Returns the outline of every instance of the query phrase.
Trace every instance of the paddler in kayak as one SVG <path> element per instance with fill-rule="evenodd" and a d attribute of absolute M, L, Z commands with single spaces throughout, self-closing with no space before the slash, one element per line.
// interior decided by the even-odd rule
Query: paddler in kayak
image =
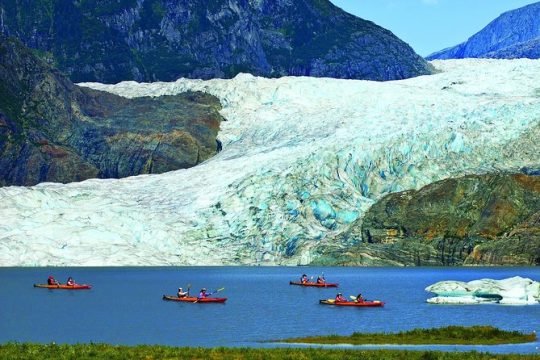
<path fill-rule="evenodd" d="M 59 285 L 59 282 L 56 280 L 55 279 L 51 274 L 48 278 L 47 283 L 49 285 Z"/>
<path fill-rule="evenodd" d="M 325 281 L 324 277 L 318 276 L 316 281 L 318 285 L 319 284 L 324 284 L 325 282 Z"/>
<path fill-rule="evenodd" d="M 188 296 L 189 294 L 188 292 L 184 292 L 182 288 L 180 287 L 179 286 L 177 294 L 178 298 L 183 298 Z"/>
<path fill-rule="evenodd" d="M 202 288 L 198 296 L 198 299 L 202 299 L 206 298 L 210 295 L 212 294 L 210 293 L 205 292 L 207 291 L 206 288 Z"/>
<path fill-rule="evenodd" d="M 308 278 L 306 274 L 303 274 L 300 280 L 302 284 L 306 284 L 308 282 Z"/>
<path fill-rule="evenodd" d="M 347 300 L 343 297 L 342 293 L 338 293 L 335 298 L 335 302 L 347 302 Z"/>
<path fill-rule="evenodd" d="M 357 295 L 355 301 L 355 302 L 359 303 L 363 303 L 364 301 L 364 299 L 361 293 Z"/>
<path fill-rule="evenodd" d="M 66 284 L 66 285 L 70 286 L 74 286 L 75 284 L 75 282 L 71 276 L 69 277 L 68 278 Z"/>

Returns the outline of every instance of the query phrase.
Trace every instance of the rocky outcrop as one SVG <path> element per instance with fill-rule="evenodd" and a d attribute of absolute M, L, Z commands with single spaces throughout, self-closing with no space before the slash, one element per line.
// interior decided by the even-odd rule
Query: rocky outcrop
<path fill-rule="evenodd" d="M 533 4 L 511 11 L 505 13 L 490 23 L 486 27 L 463 43 L 456 46 L 442 50 L 428 56 L 428 60 L 441 59 L 482 58 L 530 58 L 535 59 L 540 58 L 540 23 L 538 20 L 540 17 L 540 1 Z"/>
<path fill-rule="evenodd" d="M 361 228 L 363 244 L 354 249 L 355 254 L 351 258 L 371 255 L 370 259 L 386 257 L 385 261 L 406 265 L 460 265 L 464 264 L 533 265 L 540 265 L 540 176 L 531 176 L 523 174 L 506 175 L 482 175 L 443 180 L 427 186 L 417 191 L 408 191 L 387 195 L 371 207 L 364 218 L 362 224 L 358 223 L 356 229 Z"/>
<path fill-rule="evenodd" d="M 52 62 L 75 82 L 92 81 L 115 83 L 123 80 L 152 81 L 172 81 L 180 77 L 197 78 L 230 78 L 241 72 L 270 77 L 293 75 L 380 80 L 401 79 L 430 73 L 429 65 L 408 46 L 390 32 L 372 23 L 348 14 L 326 0 L 212 0 L 173 1 L 169 0 L 137 0 L 73 1 L 48 0 L 18 1 L 11 0 L 0 3 L 1 22 L 0 32 L 17 37 L 28 46 L 38 50 L 40 55 Z"/>
<path fill-rule="evenodd" d="M 73 182 L 95 177 L 114 178 L 140 174 L 157 173 L 194 166 L 215 154 L 217 150 L 216 138 L 221 119 L 219 102 L 215 97 L 200 93 L 192 93 L 154 98 L 127 99 L 111 94 L 74 85 L 63 75 L 36 57 L 18 41 L 0 36 L 0 186 L 13 185 L 32 185 L 42 182 Z"/>

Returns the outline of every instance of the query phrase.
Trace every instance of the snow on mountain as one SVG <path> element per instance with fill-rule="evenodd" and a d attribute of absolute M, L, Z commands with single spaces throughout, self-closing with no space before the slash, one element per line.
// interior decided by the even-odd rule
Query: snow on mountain
<path fill-rule="evenodd" d="M 64 185 L 47 183 L 29 188 L 11 187 L 0 189 L 0 264 L 4 266 L 31 265 L 134 265 L 307 264 L 323 256 L 328 249 L 346 249 L 362 239 L 337 238 L 377 200 L 387 193 L 420 187 L 445 178 L 498 171 L 518 171 L 524 167 L 540 169 L 540 60 L 489 60 L 469 59 L 432 62 L 441 72 L 435 75 L 390 82 L 285 77 L 276 80 L 240 75 L 230 80 L 180 80 L 170 83 L 147 83 L 125 82 L 115 85 L 88 83 L 81 85 L 112 92 L 127 97 L 158 96 L 200 89 L 221 99 L 225 119 L 219 135 L 224 150 L 209 160 L 193 168 L 156 175 L 146 175 L 116 180 L 92 180 Z"/>
<path fill-rule="evenodd" d="M 540 301 L 540 283 L 527 278 L 522 278 L 516 275 L 516 277 L 499 280 L 487 279 L 476 280 L 468 282 L 454 281 L 441 281 L 427 287 L 425 290 L 437 294 L 437 296 L 427 300 L 428 303 L 443 304 L 465 304 L 498 303 L 502 304 L 523 305 L 538 304 Z"/>

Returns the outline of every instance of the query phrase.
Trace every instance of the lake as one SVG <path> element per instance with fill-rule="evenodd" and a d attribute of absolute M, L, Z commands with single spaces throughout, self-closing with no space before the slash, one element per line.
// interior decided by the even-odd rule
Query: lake
<path fill-rule="evenodd" d="M 260 341 L 302 336 L 335 334 L 348 335 L 354 332 L 387 332 L 452 325 L 492 325 L 503 329 L 527 332 L 540 330 L 540 306 L 466 305 L 432 305 L 425 302 L 432 295 L 423 290 L 427 286 L 441 280 L 469 281 L 482 278 L 501 279 L 518 275 L 540 281 L 540 268 L 495 268 L 491 267 L 455 268 L 261 267 L 168 267 L 86 268 L 74 267 L 70 268 L 0 268 L 0 344 L 9 341 L 49 343 L 103 343 L 130 345 L 141 344 L 156 344 L 176 346 L 230 347 L 243 346 L 265 347 L 272 346 L 286 346 L 264 343 Z M 229 298 L 225 304 L 199 304 L 162 301 L 162 294 L 175 294 L 178 287 L 186 288 L 188 284 L 192 284 L 191 293 L 196 294 L 203 286 L 210 290 L 225 287 L 217 296 Z M 366 299 L 386 301 L 384 308 L 355 308 L 318 305 L 318 299 L 333 298 L 338 290 L 346 296 L 362 293 Z M 70 275 L 79 283 L 93 284 L 92 290 L 69 291 L 33 288 L 33 283 L 44 283 L 50 273 L 63 283 Z M 314 277 L 323 272 L 328 282 L 339 282 L 339 289 L 324 289 L 290 286 L 288 281 L 299 279 L 303 272 Z M 452 350 L 471 349 L 498 352 L 538 353 L 539 342 L 531 344 L 488 347 L 441 347 Z"/>

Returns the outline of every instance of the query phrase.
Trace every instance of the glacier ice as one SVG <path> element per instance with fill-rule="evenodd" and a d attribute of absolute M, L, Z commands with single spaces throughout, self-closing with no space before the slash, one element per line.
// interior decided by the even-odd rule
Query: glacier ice
<path fill-rule="evenodd" d="M 540 303 L 540 283 L 527 278 L 522 278 L 516 275 L 516 277 L 499 280 L 487 279 L 476 280 L 468 282 L 454 281 L 441 281 L 427 287 L 425 290 L 438 295 L 427 300 L 428 303 L 439 304 L 469 304 L 492 303 L 519 305 L 537 304 Z"/>
<path fill-rule="evenodd" d="M 65 185 L 46 183 L 31 187 L 8 187 L 0 189 L 0 266 L 64 265 L 181 265 L 274 264 L 291 265 L 311 263 L 329 247 L 345 249 L 361 239 L 339 238 L 376 201 L 387 193 L 418 188 L 445 178 L 499 171 L 519 171 L 521 167 L 540 168 L 540 61 L 467 59 L 432 62 L 441 73 L 401 81 L 383 82 L 295 77 L 268 79 L 243 74 L 229 80 L 217 79 L 207 81 L 182 79 L 169 83 L 147 83 L 125 82 L 114 85 L 87 83 L 82 85 L 128 97 L 169 95 L 191 90 L 208 92 L 220 98 L 224 119 L 219 135 L 224 149 L 213 158 L 193 168 L 159 175 L 144 175 L 122 179 L 90 180 Z"/>

